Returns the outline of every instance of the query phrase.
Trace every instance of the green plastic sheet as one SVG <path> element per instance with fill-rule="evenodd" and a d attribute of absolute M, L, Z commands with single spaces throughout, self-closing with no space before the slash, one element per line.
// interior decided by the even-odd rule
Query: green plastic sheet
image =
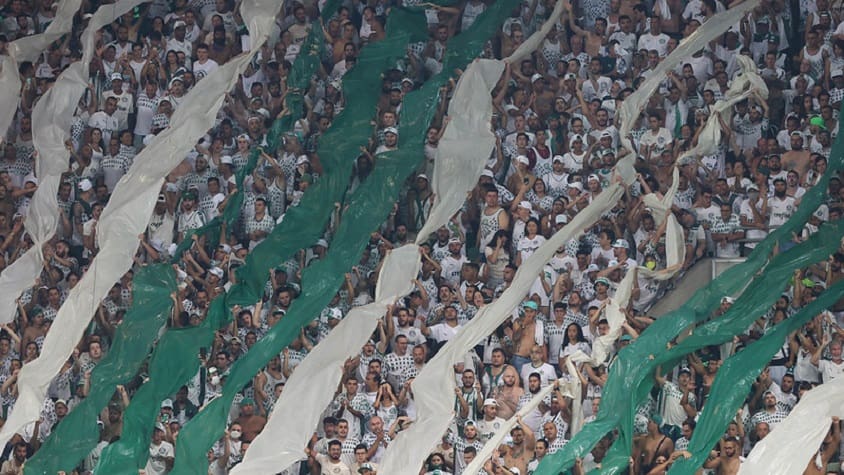
<path fill-rule="evenodd" d="M 499 1 L 484 13 L 469 30 L 451 40 L 444 62 L 443 72 L 427 81 L 420 89 L 409 94 L 404 98 L 401 113 L 401 135 L 398 150 L 379 155 L 373 172 L 348 200 L 349 208 L 343 215 L 341 223 L 325 257 L 303 271 L 303 294 L 292 303 L 283 320 L 255 344 L 245 356 L 237 360 L 230 371 L 221 396 L 207 404 L 199 414 L 182 428 L 176 455 L 176 462 L 172 474 L 202 474 L 206 451 L 222 434 L 234 397 L 272 357 L 277 356 L 330 301 L 342 283 L 346 271 L 357 263 L 370 238 L 370 233 L 383 222 L 397 198 L 405 177 L 412 173 L 422 158 L 425 132 L 436 112 L 439 90 L 455 68 L 462 68 L 482 51 L 486 41 L 498 28 L 517 1 Z"/>
<path fill-rule="evenodd" d="M 696 292 L 684 306 L 663 316 L 652 325 L 631 345 L 620 352 L 617 361 L 610 369 L 610 376 L 602 395 L 602 408 L 596 420 L 589 424 L 560 451 L 544 458 L 535 474 L 542 475 L 556 474 L 571 467 L 576 457 L 583 457 L 605 434 L 619 428 L 619 438 L 612 446 L 602 464 L 602 473 L 617 473 L 626 469 L 632 444 L 633 426 L 636 408 L 646 397 L 653 384 L 652 375 L 658 365 L 677 361 L 680 357 L 703 346 L 720 344 L 746 329 L 755 318 L 763 313 L 779 294 L 794 270 L 803 267 L 812 260 L 808 256 L 818 254 L 810 247 L 822 244 L 827 255 L 834 251 L 842 230 L 831 226 L 822 228 L 823 235 L 801 244 L 774 258 L 762 274 L 756 275 L 768 263 L 771 252 L 779 242 L 788 242 L 792 232 L 798 232 L 811 214 L 822 202 L 827 190 L 830 177 L 842 169 L 844 162 L 844 140 L 837 138 L 830 156 L 828 170 L 821 180 L 804 195 L 801 205 L 789 221 L 758 244 L 746 261 L 729 269 L 709 284 Z M 762 291 L 758 296 L 746 290 L 728 313 L 721 317 L 707 330 L 697 329 L 689 339 L 683 341 L 681 349 L 672 351 L 671 341 L 689 326 L 705 321 L 719 305 L 721 297 L 733 294 L 751 280 L 764 283 L 781 282 L 772 300 L 765 302 L 756 302 L 771 293 Z M 754 312 L 743 315 L 731 310 L 740 306 Z M 718 404 L 717 400 L 709 399 L 708 404 Z M 807 258 L 794 258 L 803 252 Z M 830 240 L 818 243 L 821 238 Z"/>
<path fill-rule="evenodd" d="M 131 473 L 144 465 L 148 456 L 147 448 L 160 401 L 177 391 L 179 387 L 196 374 L 199 363 L 196 356 L 200 349 L 211 346 L 215 330 L 228 322 L 230 317 L 228 309 L 237 304 L 252 305 L 260 298 L 268 271 L 288 259 L 298 250 L 319 239 L 335 202 L 339 202 L 349 182 L 354 157 L 358 155 L 358 147 L 366 143 L 371 134 L 370 121 L 377 103 L 380 79 L 371 72 L 389 69 L 403 55 L 410 37 L 401 27 L 400 22 L 421 16 L 394 9 L 388 22 L 388 38 L 364 49 L 355 68 L 344 76 L 343 87 L 347 100 L 346 107 L 320 141 L 319 154 L 326 172 L 307 192 L 299 206 L 289 208 L 284 220 L 248 257 L 245 265 L 239 269 L 238 280 L 229 293 L 212 301 L 207 317 L 200 326 L 170 331 L 160 341 L 154 352 L 150 367 L 150 379 L 136 394 L 124 416 L 124 427 L 121 439 L 104 450 L 96 473 Z"/>
<path fill-rule="evenodd" d="M 54 475 L 60 471 L 70 472 L 94 447 L 99 441 L 98 415 L 113 397 L 117 385 L 126 384 L 135 376 L 153 346 L 155 340 L 171 315 L 173 303 L 170 295 L 177 290 L 174 271 L 169 265 L 160 264 L 140 268 L 133 280 L 133 307 L 127 312 L 121 325 L 117 327 L 111 348 L 102 361 L 92 371 L 89 395 L 66 416 L 31 459 L 26 462 L 25 475 L 36 474 Z"/>
<path fill-rule="evenodd" d="M 788 336 L 837 301 L 844 292 L 844 281 L 839 281 L 794 315 L 783 321 L 759 340 L 753 343 L 737 354 L 731 357 L 719 368 L 709 396 L 711 401 L 717 401 L 717 404 L 707 404 L 701 414 L 688 448 L 692 455 L 690 459 L 678 459 L 668 472 L 674 474 L 691 473 L 703 464 L 710 452 L 735 416 L 737 410 L 741 407 L 755 380 L 774 355 L 782 346 Z"/>

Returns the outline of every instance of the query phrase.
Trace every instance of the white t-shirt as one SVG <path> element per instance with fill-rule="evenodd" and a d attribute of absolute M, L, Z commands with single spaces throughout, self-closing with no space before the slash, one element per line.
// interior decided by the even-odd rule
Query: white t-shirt
<path fill-rule="evenodd" d="M 646 131 L 641 137 L 640 142 L 642 146 L 649 146 L 655 143 L 656 147 L 651 154 L 652 157 L 658 156 L 670 144 L 674 141 L 671 134 L 665 127 L 660 127 L 655 135 L 651 130 Z"/>
<path fill-rule="evenodd" d="M 773 197 L 768 200 L 769 212 L 770 213 L 768 227 L 771 229 L 777 228 L 785 224 L 792 215 L 796 209 L 795 200 L 793 197 L 786 196 L 785 198 L 781 199 Z"/>
<path fill-rule="evenodd" d="M 844 373 L 844 361 L 837 364 L 830 360 L 820 360 L 818 365 L 822 378 L 823 383 L 827 383 L 840 376 Z"/>
<path fill-rule="evenodd" d="M 193 72 L 197 82 L 198 82 L 205 77 L 210 74 L 219 67 L 218 63 L 212 59 L 208 59 L 204 64 L 197 61 L 193 63 Z"/>
<path fill-rule="evenodd" d="M 457 333 L 462 327 L 461 325 L 457 325 L 453 327 L 450 326 L 445 323 L 441 323 L 434 325 L 429 328 L 431 338 L 438 342 L 443 342 L 450 341 Z"/>
<path fill-rule="evenodd" d="M 164 475 L 169 472 L 164 459 L 167 458 L 174 457 L 175 454 L 173 445 L 166 441 L 162 441 L 159 445 L 150 444 L 149 451 L 150 456 L 145 468 L 147 475 Z"/>
<path fill-rule="evenodd" d="M 104 100 L 113 97 L 117 100 L 117 109 L 114 113 L 113 116 L 117 118 L 118 122 L 118 130 L 123 130 L 128 128 L 128 119 L 130 114 L 134 112 L 134 98 L 131 93 L 125 92 L 119 95 L 110 90 L 103 92 L 103 96 Z"/>
<path fill-rule="evenodd" d="M 534 373 L 539 373 L 541 380 L 541 386 L 544 387 L 557 379 L 556 371 L 553 366 L 547 363 L 543 363 L 539 368 L 535 367 L 531 364 L 522 365 L 520 376 L 526 387 L 530 375 Z"/>
<path fill-rule="evenodd" d="M 316 461 L 321 465 L 320 475 L 352 475 L 350 468 L 346 464 L 341 461 L 335 463 L 331 462 L 330 458 L 323 454 L 317 454 Z"/>
<path fill-rule="evenodd" d="M 115 131 L 119 130 L 119 122 L 116 113 L 110 116 L 103 111 L 98 111 L 91 115 L 88 121 L 88 127 L 97 128 L 102 131 L 103 140 L 106 144 L 109 142 L 112 135 Z"/>

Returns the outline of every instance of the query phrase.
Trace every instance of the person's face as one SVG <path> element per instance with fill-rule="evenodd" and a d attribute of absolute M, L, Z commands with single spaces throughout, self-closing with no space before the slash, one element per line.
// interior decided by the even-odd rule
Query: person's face
<path fill-rule="evenodd" d="M 541 388 L 541 379 L 534 376 L 535 377 L 530 377 L 528 383 L 528 388 L 530 392 L 534 394 L 538 392 Z"/>
<path fill-rule="evenodd" d="M 14 456 L 17 462 L 22 462 L 26 459 L 27 451 L 26 446 L 16 446 L 14 450 Z"/>
<path fill-rule="evenodd" d="M 336 461 L 340 459 L 341 451 L 341 445 L 339 444 L 333 444 L 329 446 L 328 450 L 328 454 L 330 458 L 332 461 Z"/>
<path fill-rule="evenodd" d="M 117 108 L 117 102 L 114 98 L 109 98 L 106 102 L 104 107 L 104 111 L 109 115 L 113 114 Z"/>
<path fill-rule="evenodd" d="M 358 389 L 358 384 L 357 380 L 348 380 L 346 383 L 346 389 L 348 394 L 356 394 Z"/>
<path fill-rule="evenodd" d="M 495 367 L 499 367 L 503 365 L 504 363 L 504 354 L 501 352 L 497 352 L 497 351 L 492 353 L 491 360 L 491 364 Z"/>
<path fill-rule="evenodd" d="M 467 439 L 472 440 L 477 436 L 477 430 L 475 426 L 473 425 L 469 425 L 464 428 L 464 434 Z"/>
<path fill-rule="evenodd" d="M 546 422 L 543 426 L 543 430 L 545 438 L 551 441 L 555 440 L 557 436 L 557 430 L 556 425 L 552 422 Z"/>
<path fill-rule="evenodd" d="M 102 350 L 100 344 L 96 342 L 94 342 L 90 344 L 89 349 L 89 353 L 92 358 L 97 359 L 101 357 L 102 355 Z"/>

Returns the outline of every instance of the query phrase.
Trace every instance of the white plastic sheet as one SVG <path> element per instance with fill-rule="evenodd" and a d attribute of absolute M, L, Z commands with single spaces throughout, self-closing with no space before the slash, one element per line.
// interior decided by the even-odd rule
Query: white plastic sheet
<path fill-rule="evenodd" d="M 40 357 L 22 368 L 18 381 L 19 398 L 13 411 L 0 432 L 0 442 L 4 443 L 16 432 L 39 417 L 40 408 L 50 382 L 70 355 L 90 321 L 99 303 L 114 283 L 130 268 L 138 243 L 137 237 L 146 228 L 165 176 L 173 168 L 179 164 L 198 139 L 214 126 L 216 114 L 221 106 L 225 93 L 233 88 L 238 77 L 265 40 L 281 4 L 266 0 L 247 0 L 242 3 L 241 11 L 255 41 L 252 50 L 233 59 L 205 78 L 192 89 L 171 120 L 173 126 L 163 132 L 135 158 L 132 168 L 119 182 L 98 224 L 99 253 L 90 266 L 89 270 L 72 291 L 58 313 L 45 339 Z M 115 5 L 113 11 L 117 11 L 136 0 L 124 0 Z"/>
<path fill-rule="evenodd" d="M 813 460 L 830 428 L 833 416 L 844 417 L 844 378 L 839 377 L 806 393 L 784 421 L 780 422 L 774 430 L 754 447 L 740 468 L 739 475 L 786 475 L 803 473 L 809 463 Z"/>
<path fill-rule="evenodd" d="M 0 324 L 13 321 L 17 308 L 15 301 L 24 290 L 33 285 L 42 268 L 43 259 L 42 246 L 53 237 L 58 226 L 60 215 L 57 199 L 57 194 L 62 174 L 68 169 L 69 153 L 65 147 L 79 99 L 86 90 L 89 74 L 89 65 L 95 51 L 95 32 L 145 0 L 134 0 L 100 8 L 92 18 L 82 36 L 83 54 L 81 60 L 71 65 L 60 75 L 55 83 L 39 100 L 35 106 L 32 115 L 33 141 L 37 152 L 36 175 L 39 179 L 38 188 L 34 194 L 28 210 L 25 226 L 35 244 L 0 274 Z M 31 53 L 38 43 L 31 41 L 25 45 L 16 47 L 21 54 Z M 62 7 L 68 9 L 74 7 L 68 3 Z M 64 19 L 56 26 L 61 26 Z"/>
<path fill-rule="evenodd" d="M 334 390 L 342 378 L 344 361 L 358 354 L 376 328 L 380 317 L 384 315 L 388 305 L 414 290 L 413 282 L 421 268 L 418 246 L 409 244 L 388 253 L 377 282 L 376 302 L 353 309 L 303 361 L 292 374 L 263 431 L 252 443 L 242 463 L 232 469 L 231 474 L 275 473 L 288 467 L 305 456 L 303 450 L 320 421 L 320 415 L 333 398 Z"/>
<path fill-rule="evenodd" d="M 732 25 L 738 24 L 745 15 L 759 4 L 759 0 L 749 0 L 734 6 L 725 12 L 720 13 L 705 23 L 682 41 L 669 57 L 661 62 L 641 85 L 637 91 L 622 102 L 618 113 L 622 116 L 633 120 L 623 120 L 619 129 L 620 141 L 625 148 L 635 152 L 635 148 L 630 140 L 630 135 L 636 120 L 644 109 L 650 96 L 665 79 L 667 73 L 675 68 L 680 62 L 684 61 L 711 41 L 716 39 L 727 29 Z M 640 91 L 649 91 L 649 94 L 636 94 Z"/>
<path fill-rule="evenodd" d="M 669 212 L 679 185 L 679 168 L 675 165 L 672 176 L 672 183 L 665 195 L 660 199 L 655 193 L 649 193 L 643 197 L 645 206 L 651 208 L 654 219 L 657 226 L 661 225 L 667 216 L 668 222 L 665 233 L 666 241 L 666 269 L 652 270 L 642 266 L 638 267 L 640 275 L 646 278 L 657 280 L 667 280 L 673 277 L 680 269 L 685 260 L 686 249 L 684 231 L 674 215 Z"/>
<path fill-rule="evenodd" d="M 518 423 L 518 417 L 524 417 L 538 407 L 539 405 L 555 388 L 555 384 L 550 384 L 542 389 L 521 409 L 512 417 L 504 422 L 501 426 L 484 445 L 480 452 L 477 453 L 475 459 L 463 470 L 463 475 L 476 475 L 480 469 L 482 469 L 485 462 L 492 456 L 494 451 L 498 448 L 510 432 Z M 565 396 L 572 397 L 572 393 L 568 387 L 570 383 L 560 383 L 560 392 Z"/>
<path fill-rule="evenodd" d="M 21 83 L 18 71 L 18 64 L 24 61 L 35 61 L 40 53 L 44 50 L 53 42 L 72 30 L 74 15 L 81 5 L 81 0 L 62 0 L 58 5 L 57 11 L 53 21 L 43 33 L 29 36 L 13 41 L 7 46 L 8 56 L 0 56 L 0 111 L 0 136 L 5 136 L 15 115 L 20 98 Z"/>
<path fill-rule="evenodd" d="M 461 208 L 468 192 L 474 188 L 485 166 L 485 160 L 495 145 L 495 137 L 491 130 L 490 125 L 493 109 L 491 92 L 504 70 L 504 63 L 500 61 L 486 60 L 476 60 L 466 70 L 460 79 L 448 109 L 450 120 L 439 143 L 434 164 L 434 175 L 432 185 L 436 198 L 436 205 L 431 211 L 425 224 L 417 236 L 416 243 L 421 244 L 440 226 L 447 223 L 453 214 Z"/>
<path fill-rule="evenodd" d="M 232 474 L 267 473 L 288 467 L 302 458 L 302 449 L 317 426 L 323 409 L 330 403 L 331 395 L 342 377 L 342 365 L 347 358 L 357 353 L 376 328 L 379 317 L 384 314 L 386 306 L 411 292 L 414 286 L 406 286 L 418 275 L 421 265 L 418 245 L 406 245 L 387 255 L 376 285 L 376 302 L 353 310 L 305 359 L 291 377 L 264 430 L 253 442 L 243 462 L 233 470 Z M 438 197 L 417 240 L 419 244 L 439 226 L 446 224 L 464 201 L 466 193 L 474 187 L 483 170 L 484 160 L 478 160 L 479 143 L 484 143 L 479 150 L 491 150 L 495 140 L 490 129 L 492 106 L 491 92 L 505 67 L 498 61 L 478 60 L 471 64 L 460 78 L 449 108 L 450 119 L 440 143 L 434 171 L 434 190 Z"/>
<path fill-rule="evenodd" d="M 609 327 L 607 334 L 599 336 L 593 342 L 591 356 L 578 350 L 568 359 L 577 363 L 586 363 L 596 367 L 606 361 L 612 353 L 615 343 L 622 334 L 622 326 L 626 319 L 622 309 L 626 308 L 632 295 L 633 285 L 636 280 L 636 273 L 638 269 L 634 268 L 625 275 L 618 287 L 615 296 L 609 299 L 605 308 L 605 314 Z"/>
<path fill-rule="evenodd" d="M 624 193 L 621 184 L 614 182 L 566 225 L 548 240 L 520 267 L 511 285 L 497 300 L 480 311 L 426 366 L 413 383 L 418 419 L 410 428 L 399 435 L 388 448 L 380 468 L 383 473 L 396 474 L 415 474 L 423 459 L 448 427 L 453 413 L 452 401 L 441 396 L 453 388 L 455 383 L 451 377 L 451 366 L 467 351 L 497 328 L 521 302 L 546 262 L 552 258 L 557 249 L 598 220 L 602 214 L 610 210 Z M 752 0 L 736 6 L 705 24 L 679 45 L 641 86 L 623 102 L 617 116 L 621 123 L 620 132 L 622 145 L 630 151 L 635 150 L 628 136 L 648 100 L 664 78 L 665 74 L 719 35 L 757 5 L 759 0 Z M 635 179 L 634 161 L 635 153 L 630 153 L 617 163 L 615 171 L 627 186 Z"/>

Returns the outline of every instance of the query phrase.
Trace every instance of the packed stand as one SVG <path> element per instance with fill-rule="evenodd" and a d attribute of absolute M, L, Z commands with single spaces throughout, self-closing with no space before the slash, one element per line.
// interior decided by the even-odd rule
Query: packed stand
<path fill-rule="evenodd" d="M 571 408 L 580 403 L 588 421 L 596 415 L 614 353 L 598 367 L 583 363 L 572 376 L 564 363 L 577 350 L 590 354 L 593 340 L 609 331 L 603 310 L 626 273 L 639 266 L 658 271 L 667 268 L 664 220 L 641 202 L 644 194 L 667 192 L 675 158 L 695 145 L 703 124 L 738 72 L 736 55 L 752 57 L 771 92 L 740 102 L 722 122 L 724 140 L 716 154 L 680 162 L 680 184 L 671 209 L 684 231 L 687 260 L 676 265 L 679 278 L 701 257 L 738 258 L 789 218 L 826 169 L 844 90 L 844 13 L 822 0 L 786 4 L 769 0 L 669 74 L 651 99 L 631 132 L 638 176 L 621 201 L 582 236 L 559 249 L 511 317 L 453 368 L 456 385 L 453 424 L 419 474 L 460 474 L 497 429 L 545 386 L 579 377 L 584 387 L 582 402 L 556 391 L 520 422 L 483 468 L 489 474 L 528 474 L 572 437 Z M 301 461 L 281 473 L 374 473 L 392 439 L 417 417 L 411 383 L 428 360 L 483 308 L 507 290 L 519 266 L 609 185 L 615 164 L 623 155 L 615 116 L 620 104 L 682 40 L 727 5 L 714 0 L 638 2 L 594 0 L 571 5 L 531 58 L 508 66 L 493 94 L 496 146 L 482 175 L 461 210 L 422 247 L 422 269 L 413 294 L 393 304 L 360 354 L 345 364 L 345 377 Z M 276 19 L 278 33 L 257 55 L 226 99 L 215 126 L 168 177 L 137 251 L 136 266 L 169 261 L 186 235 L 222 213 L 236 189 L 235 175 L 257 147 L 260 163 L 243 184 L 244 198 L 236 229 L 223 229 L 219 246 L 210 248 L 210 236 L 199 236 L 175 266 L 179 283 L 169 327 L 197 326 L 206 316 L 209 302 L 236 282 L 235 270 L 321 175 L 319 140 L 345 105 L 341 82 L 366 44 L 384 39 L 386 14 L 401 1 L 348 2 L 324 25 L 316 17 L 322 2 L 287 3 Z M 19 369 L 36 358 L 57 311 L 98 252 L 97 223 L 109 196 L 140 150 L 162 131 L 193 86 L 250 45 L 237 2 L 145 3 L 102 30 L 91 67 L 91 84 L 78 106 L 67 147 L 73 158 L 57 195 L 62 212 L 57 237 L 44 248 L 45 264 L 38 282 L 20 297 L 16 319 L 0 332 L 0 396 L 5 417 L 15 407 Z M 381 263 L 389 250 L 414 240 L 436 199 L 430 182 L 452 83 L 427 134 L 424 154 L 387 221 L 372 234 L 370 245 L 328 307 L 243 390 L 232 406 L 226 435 L 208 452 L 209 474 L 224 475 L 242 460 L 297 365 L 353 308 L 371 302 Z M 844 248 L 826 261 L 799 271 L 776 305 L 730 345 L 700 351 L 656 375 L 653 396 L 639 411 L 631 474 L 662 474 L 684 453 L 721 362 L 811 301 L 820 291 L 843 277 Z M 253 306 L 232 309 L 233 321 L 200 356 L 203 366 L 190 383 L 162 403 L 145 473 L 166 474 L 171 470 L 180 427 L 221 392 L 230 366 L 278 322 L 301 292 L 301 269 L 324 257 L 344 210 L 340 203 L 323 239 L 270 273 L 263 298 Z M 791 336 L 760 379 L 706 465 L 706 470 L 735 474 L 743 456 L 781 422 L 806 390 L 842 374 L 844 299 Z M 3 268 L 33 245 L 22 224 L 39 179 L 34 174 L 31 110 L 67 65 L 81 57 L 79 34 L 96 6 L 85 2 L 72 33 L 50 47 L 35 63 L 21 63 L 21 102 L 0 160 L 0 228 Z M 431 40 L 412 45 L 395 69 L 386 71 L 370 141 L 355 158 L 350 190 L 364 185 L 380 154 L 398 147 L 402 98 L 441 69 L 449 39 L 470 27 L 491 1 L 463 0 L 450 7 L 411 2 L 425 7 Z M 50 386 L 41 419 L 16 435 L 3 450 L 1 473 L 17 473 L 66 414 L 88 395 L 91 372 L 108 352 L 115 330 L 132 304 L 132 270 L 112 288 L 75 353 Z M 305 96 L 305 112 L 276 153 L 264 149 L 270 124 L 286 111 L 286 79 L 307 35 L 314 27 L 323 31 L 326 55 Z M 506 57 L 539 28 L 554 7 L 553 0 L 523 2 L 486 46 L 485 57 Z M 630 344 L 653 322 L 647 311 L 675 284 L 638 276 L 617 349 Z M 2 43 L 43 31 L 55 16 L 57 3 L 14 0 L 5 7 Z M 76 471 L 90 474 L 103 448 L 121 435 L 123 411 L 146 376 L 143 371 L 115 395 L 100 416 L 101 442 Z M 806 239 L 824 222 L 840 219 L 844 193 L 837 175 L 805 229 L 779 250 Z M 815 469 L 837 470 L 840 430 L 837 420 L 820 450 Z M 579 474 L 599 466 L 611 439 L 607 438 L 572 469 Z M 728 310 L 733 298 L 725 296 L 717 315 Z"/>

